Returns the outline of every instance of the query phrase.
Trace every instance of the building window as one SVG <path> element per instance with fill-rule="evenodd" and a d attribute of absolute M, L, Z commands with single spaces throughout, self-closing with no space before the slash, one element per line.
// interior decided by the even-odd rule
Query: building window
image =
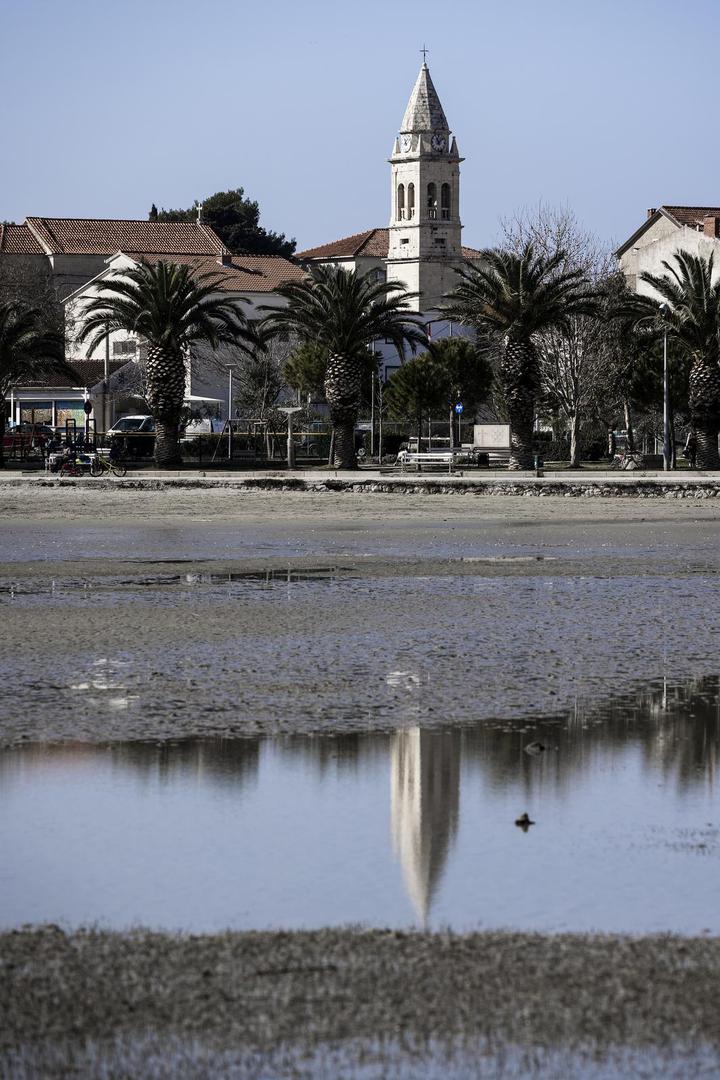
<path fill-rule="evenodd" d="M 414 217 L 415 209 L 415 187 L 413 183 L 409 183 L 407 191 L 407 217 L 410 219 Z"/>
<path fill-rule="evenodd" d="M 435 183 L 432 182 L 427 185 L 427 214 L 428 218 L 435 219 L 437 218 L 437 188 Z"/>
<path fill-rule="evenodd" d="M 398 184 L 397 193 L 397 219 L 400 220 L 404 219 L 405 215 L 405 191 L 404 184 Z"/>
<path fill-rule="evenodd" d="M 113 341 L 113 356 L 119 357 L 134 356 L 137 350 L 137 343 L 131 339 L 120 341 Z"/>
<path fill-rule="evenodd" d="M 409 243 L 409 239 L 407 238 L 401 238 L 400 243 L 404 245 L 408 244 Z"/>
<path fill-rule="evenodd" d="M 443 219 L 448 220 L 451 215 L 451 200 L 450 185 L 447 183 L 443 183 L 441 189 L 441 215 Z"/>

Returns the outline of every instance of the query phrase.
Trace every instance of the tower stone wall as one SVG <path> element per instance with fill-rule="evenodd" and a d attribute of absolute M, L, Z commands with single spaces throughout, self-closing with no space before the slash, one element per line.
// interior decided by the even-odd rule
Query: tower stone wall
<path fill-rule="evenodd" d="M 427 67 L 424 62 L 412 92 L 391 157 L 391 205 L 387 270 L 388 280 L 401 282 L 410 290 L 419 294 L 413 303 L 415 310 L 433 311 L 455 284 L 454 268 L 462 262 L 460 207 L 460 156 Z"/>

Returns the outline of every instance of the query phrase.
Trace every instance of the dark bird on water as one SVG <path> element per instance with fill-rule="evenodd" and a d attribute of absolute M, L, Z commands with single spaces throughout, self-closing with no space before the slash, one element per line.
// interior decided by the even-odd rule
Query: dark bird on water
<path fill-rule="evenodd" d="M 521 828 L 526 833 L 530 825 L 534 825 L 536 823 L 530 819 L 528 814 L 529 813 L 525 812 L 515 821 L 515 825 Z"/>
<path fill-rule="evenodd" d="M 535 756 L 541 754 L 547 749 L 546 745 L 539 741 L 533 741 L 524 746 L 525 753 Z"/>

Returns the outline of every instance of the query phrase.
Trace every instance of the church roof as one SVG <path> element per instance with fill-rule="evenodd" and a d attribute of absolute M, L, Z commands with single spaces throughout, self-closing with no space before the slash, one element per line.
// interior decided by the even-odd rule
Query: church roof
<path fill-rule="evenodd" d="M 192 222 L 153 222 L 145 220 L 105 219 L 79 219 L 28 217 L 25 224 L 35 239 L 46 254 L 66 254 L 111 255 L 120 250 L 130 253 L 138 253 L 213 255 L 222 252 L 222 242 L 207 224 Z"/>
<path fill-rule="evenodd" d="M 449 126 L 433 83 L 426 63 L 423 63 L 408 103 L 399 132 L 410 132 L 449 131 Z"/>
<path fill-rule="evenodd" d="M 333 242 L 308 249 L 296 256 L 301 259 L 335 258 L 351 258 L 361 256 L 373 256 L 383 258 L 387 257 L 389 245 L 389 230 L 385 228 L 376 228 L 352 235 Z"/>
<path fill-rule="evenodd" d="M 308 249 L 298 254 L 297 258 L 301 260 L 325 260 L 347 258 L 372 257 L 387 258 L 389 251 L 389 228 L 375 228 L 346 237 L 333 242 Z M 478 249 L 462 246 L 462 257 L 466 259 L 477 259 L 481 253 Z"/>
<path fill-rule="evenodd" d="M 32 254 L 43 255 L 43 249 L 27 225 L 0 224 L 0 253 L 17 254 Z"/>
<path fill-rule="evenodd" d="M 153 265 L 163 261 L 170 261 L 179 265 L 188 265 L 199 274 L 211 273 L 218 275 L 217 290 L 236 293 L 257 292 L 271 292 L 280 284 L 287 281 L 302 281 L 305 276 L 305 270 L 280 256 L 262 256 L 256 255 L 226 256 L 230 261 L 222 264 L 218 256 L 200 256 L 176 254 L 169 256 L 154 253 L 142 255 L 142 260 Z"/>

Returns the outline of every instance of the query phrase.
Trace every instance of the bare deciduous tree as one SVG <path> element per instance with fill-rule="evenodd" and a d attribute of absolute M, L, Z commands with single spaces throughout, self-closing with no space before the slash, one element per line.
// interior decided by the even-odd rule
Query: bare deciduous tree
<path fill-rule="evenodd" d="M 570 439 L 570 466 L 579 466 L 581 425 L 590 415 L 599 400 L 610 393 L 616 385 L 615 372 L 617 365 L 617 334 L 608 319 L 576 314 L 569 320 L 568 327 L 562 330 L 550 329 L 537 336 L 542 395 L 547 404 L 561 413 L 567 425 Z M 573 211 L 568 207 L 555 208 L 541 201 L 536 207 L 524 209 L 501 221 L 503 244 L 518 252 L 529 242 L 548 259 L 563 251 L 563 259 L 558 270 L 582 270 L 602 295 L 614 275 L 612 251 L 581 225 Z"/>

